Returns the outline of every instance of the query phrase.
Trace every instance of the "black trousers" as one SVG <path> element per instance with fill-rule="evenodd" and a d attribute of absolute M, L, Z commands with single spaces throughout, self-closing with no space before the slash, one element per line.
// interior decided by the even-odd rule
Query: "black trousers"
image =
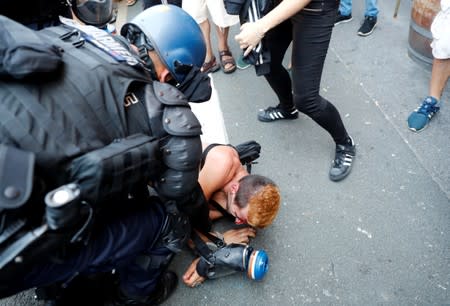
<path fill-rule="evenodd" d="M 336 16 L 338 3 L 332 0 L 312 1 L 307 7 L 288 20 L 282 23 L 267 33 L 267 44 L 271 54 L 270 73 L 264 76 L 277 96 L 281 107 L 286 110 L 296 108 L 313 119 L 317 123 L 329 132 L 336 143 L 345 144 L 348 135 L 338 111 L 329 101 L 320 95 L 320 86 L 323 69 Z M 285 53 L 292 42 L 292 49 L 291 61 L 292 67 L 292 81 L 288 72 L 282 64 Z"/>
<path fill-rule="evenodd" d="M 161 230 L 166 214 L 162 206 L 158 203 L 147 203 L 148 205 L 141 209 L 112 218 L 103 224 L 92 234 L 89 244 L 68 256 L 63 262 L 57 262 L 51 261 L 38 263 L 26 274 L 10 280 L 10 291 L 8 296 L 30 288 L 47 286 L 59 282 L 67 282 L 77 275 L 90 275 L 115 269 L 119 276 L 121 289 L 128 295 L 134 297 L 145 297 L 154 290 L 158 279 L 165 266 L 157 264 L 172 254 L 170 250 L 157 244 Z M 141 258 L 149 258 L 156 261 L 156 265 L 143 265 Z"/>

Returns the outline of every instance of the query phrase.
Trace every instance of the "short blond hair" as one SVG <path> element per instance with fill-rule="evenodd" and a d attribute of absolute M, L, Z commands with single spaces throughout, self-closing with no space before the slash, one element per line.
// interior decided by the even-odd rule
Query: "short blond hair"
<path fill-rule="evenodd" d="M 281 198 L 279 189 L 273 181 L 266 177 L 259 175 L 249 175 L 242 178 L 239 182 L 239 188 L 236 194 L 236 202 L 239 207 L 244 208 L 248 206 L 247 224 L 257 228 L 264 228 L 271 224 L 274 220 L 278 212 Z"/>

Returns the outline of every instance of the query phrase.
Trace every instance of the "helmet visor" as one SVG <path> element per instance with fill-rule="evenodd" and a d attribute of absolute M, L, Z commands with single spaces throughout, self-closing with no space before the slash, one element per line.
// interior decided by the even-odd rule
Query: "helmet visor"
<path fill-rule="evenodd" d="M 92 25 L 98 27 L 102 27 L 106 25 L 112 18 L 113 8 L 112 4 L 112 0 L 72 0 L 72 9 L 77 18 L 81 20 L 84 24 Z"/>

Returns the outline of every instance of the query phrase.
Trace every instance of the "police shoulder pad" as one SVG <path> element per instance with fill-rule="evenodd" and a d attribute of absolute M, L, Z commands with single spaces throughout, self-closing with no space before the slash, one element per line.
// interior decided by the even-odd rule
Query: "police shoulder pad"
<path fill-rule="evenodd" d="M 169 134 L 175 136 L 197 136 L 202 134 L 201 125 L 197 118 L 190 108 L 190 107 L 173 106 L 171 107 L 165 107 L 163 115 L 163 126 L 165 131 Z"/>
<path fill-rule="evenodd" d="M 166 83 L 162 83 L 154 81 L 153 84 L 154 91 L 157 98 L 162 104 L 167 105 L 173 106 L 174 105 L 188 105 L 188 101 L 184 94 L 172 85 Z"/>

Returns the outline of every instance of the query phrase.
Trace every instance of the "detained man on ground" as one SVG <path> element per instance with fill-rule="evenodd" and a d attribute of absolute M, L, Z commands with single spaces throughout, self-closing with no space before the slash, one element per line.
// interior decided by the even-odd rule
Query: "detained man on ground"
<path fill-rule="evenodd" d="M 211 144 L 204 147 L 199 176 L 199 183 L 209 206 L 209 219 L 213 221 L 221 218 L 226 218 L 238 225 L 248 225 L 244 227 L 240 226 L 226 231 L 221 238 L 226 245 L 235 244 L 248 245 L 251 239 L 256 236 L 256 229 L 262 229 L 272 224 L 278 212 L 280 203 L 280 191 L 276 184 L 270 179 L 264 176 L 249 173 L 248 168 L 244 167 L 239 152 L 239 146 L 234 147 L 230 145 L 218 144 Z M 183 281 L 187 286 L 194 287 L 204 281 L 207 277 L 204 272 L 199 271 L 198 263 L 202 258 L 198 257 L 194 260 L 184 274 Z M 223 235 L 215 233 L 216 237 Z"/>

